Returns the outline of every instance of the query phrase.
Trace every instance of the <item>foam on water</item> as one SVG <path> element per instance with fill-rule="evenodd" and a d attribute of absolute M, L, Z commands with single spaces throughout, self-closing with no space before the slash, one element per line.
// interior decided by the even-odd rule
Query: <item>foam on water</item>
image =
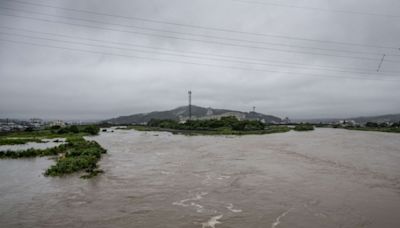
<path fill-rule="evenodd" d="M 275 228 L 276 227 L 281 223 L 281 219 L 287 215 L 293 208 L 290 208 L 290 209 L 284 212 L 277 217 L 274 223 L 272 223 L 271 228 Z"/>
<path fill-rule="evenodd" d="M 217 216 L 212 217 L 206 222 L 202 223 L 202 228 L 206 228 L 208 227 L 215 228 L 215 227 L 217 224 L 221 224 L 221 222 L 217 220 L 220 220 L 223 216 L 222 214 Z"/>
<path fill-rule="evenodd" d="M 185 199 L 178 201 L 172 203 L 173 205 L 185 207 L 191 206 L 197 209 L 195 210 L 199 213 L 203 212 L 203 206 L 197 203 L 190 201 L 198 201 L 202 199 L 203 197 L 204 196 L 208 194 L 207 192 L 199 192 L 201 193 L 196 193 L 196 195 L 194 197 Z"/>
<path fill-rule="evenodd" d="M 221 175 L 216 178 L 216 179 L 221 180 L 228 179 L 231 177 L 226 175 L 225 175 Z"/>
<path fill-rule="evenodd" d="M 232 212 L 235 213 L 239 213 L 243 211 L 240 209 L 234 209 L 234 206 L 231 202 L 226 208 Z"/>

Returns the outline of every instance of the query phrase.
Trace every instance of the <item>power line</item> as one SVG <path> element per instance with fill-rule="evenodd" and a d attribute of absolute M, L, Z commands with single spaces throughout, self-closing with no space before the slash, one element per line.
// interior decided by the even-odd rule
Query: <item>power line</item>
<path fill-rule="evenodd" d="M 61 18 L 70 20 L 81 21 L 92 23 L 99 23 L 113 26 L 117 26 L 149 31 L 170 33 L 182 35 L 186 35 L 206 38 L 226 40 L 238 42 L 255 43 L 275 46 L 279 46 L 293 48 L 310 49 L 324 51 L 340 52 L 344 52 L 356 54 L 364 54 L 381 56 L 382 53 L 372 52 L 359 51 L 338 49 L 326 48 L 314 47 L 289 44 L 270 42 L 241 39 L 228 37 L 224 37 L 208 35 L 198 34 L 194 33 L 180 32 L 168 30 L 151 28 L 141 26 L 120 24 L 107 22 L 105 23 L 101 21 L 83 18 L 72 17 L 68 16 L 63 16 L 61 17 L 57 15 L 50 14 L 39 12 L 34 11 L 17 9 L 6 7 L 0 7 L 2 9 L 33 14 L 35 14 L 57 18 Z"/>
<path fill-rule="evenodd" d="M 351 79 L 363 80 L 386 81 L 400 81 L 400 80 L 393 80 L 381 78 L 359 77 L 347 77 L 349 76 L 344 77 L 333 75 L 310 74 L 279 71 L 259 69 L 246 68 L 230 66 L 226 66 L 218 65 L 203 63 L 199 63 L 184 61 L 169 60 L 165 59 L 138 56 L 121 54 L 109 53 L 101 51 L 97 51 L 87 50 L 75 48 L 70 48 L 57 46 L 45 44 L 39 44 L 28 42 L 4 39 L 0 39 L 2 41 L 13 43 L 23 44 L 33 46 L 44 47 L 67 50 L 72 51 L 76 51 L 96 54 L 105 55 L 124 57 L 139 59 L 155 61 L 167 62 L 172 63 L 179 63 L 192 65 L 212 67 L 215 68 L 222 68 L 240 70 L 253 71 L 273 73 L 276 73 L 292 75 L 299 75 L 315 77 L 326 77 L 330 78 Z"/>
<path fill-rule="evenodd" d="M 379 17 L 396 18 L 400 18 L 400 16 L 396 15 L 383 14 L 379 13 L 370 12 L 352 11 L 351 10 L 335 9 L 321 8 L 317 7 L 301 6 L 288 4 L 276 3 L 260 1 L 240 0 L 230 0 L 232 1 L 244 3 L 256 4 L 261 5 L 269 5 L 278 7 L 293 8 L 306 10 L 319 11 L 332 13 L 353 14 L 357 15 L 374 16 Z"/>
<path fill-rule="evenodd" d="M 234 44 L 232 43 L 227 43 L 215 41 L 211 41 L 195 39 L 178 37 L 172 36 L 140 32 L 127 30 L 123 30 L 107 28 L 90 25 L 85 25 L 67 22 L 58 21 L 54 21 L 46 19 L 32 17 L 26 16 L 15 15 L 0 13 L 0 15 L 23 18 L 26 19 L 42 21 L 46 22 L 70 25 L 95 29 L 107 30 L 112 31 L 128 33 L 150 36 L 160 37 L 179 40 L 192 41 L 204 43 L 221 45 L 245 48 L 248 48 L 260 50 L 260 49 L 265 50 L 280 52 L 293 53 L 311 55 L 316 55 L 332 57 L 341 58 L 345 58 L 370 61 L 376 61 L 380 60 L 377 58 L 372 58 L 353 56 L 339 55 L 320 53 L 300 51 L 289 50 L 273 48 L 254 46 Z M 387 60 L 387 62 L 392 62 L 397 63 L 397 61 Z"/>
<path fill-rule="evenodd" d="M 327 43 L 339 45 L 355 46 L 364 47 L 377 48 L 394 49 L 398 50 L 398 47 L 390 46 L 379 45 L 369 44 L 363 44 L 351 42 L 339 41 L 325 40 L 315 39 L 300 37 L 281 35 L 274 34 L 256 33 L 236 30 L 223 28 L 211 27 L 196 25 L 187 24 L 157 20 L 145 18 L 119 15 L 109 13 L 92 11 L 80 9 L 76 9 L 44 4 L 28 2 L 17 0 L 4 0 L 6 1 L 21 4 L 25 4 L 50 8 L 68 11 L 74 12 L 85 13 L 94 15 L 112 17 L 131 20 L 135 20 L 167 25 L 171 25 L 189 28 L 203 29 L 204 30 L 215 31 L 231 33 L 251 35 L 255 36 L 270 37 L 278 38 L 311 42 Z"/>
<path fill-rule="evenodd" d="M 153 51 L 144 50 L 129 48 L 123 48 L 112 46 L 101 45 L 91 44 L 81 42 L 69 41 L 43 37 L 39 37 L 27 35 L 4 32 L 0 32 L 0 34 L 10 35 L 43 40 L 73 44 L 84 45 L 92 47 L 110 48 L 115 49 L 129 51 L 139 52 L 143 53 L 158 54 L 173 56 L 199 59 L 212 60 L 225 62 L 229 62 L 245 64 L 260 65 L 264 66 L 281 67 L 286 67 L 302 69 L 320 70 L 336 72 L 347 73 L 351 73 L 365 75 L 377 75 L 370 72 L 361 72 L 353 71 L 339 70 L 321 69 L 317 69 L 304 66 L 292 66 L 272 64 L 255 62 L 242 61 L 238 60 L 230 60 L 215 58 L 206 57 L 192 56 L 184 54 L 164 53 Z M 383 75 L 386 76 L 392 76 L 390 75 Z"/>
<path fill-rule="evenodd" d="M 131 43 L 123 42 L 116 42 L 91 38 L 72 36 L 64 34 L 60 34 L 30 30 L 28 29 L 14 28 L 6 26 L 0 26 L 0 28 L 4 28 L 10 30 L 14 30 L 32 33 L 42 34 L 46 35 L 57 36 L 65 38 L 79 39 L 84 40 L 96 42 L 109 43 L 124 46 L 122 45 L 137 47 L 150 49 L 157 50 L 161 50 L 170 52 L 187 53 L 194 55 L 211 56 L 228 59 L 236 59 L 243 60 L 243 59 L 252 61 L 261 62 L 269 62 L 290 65 L 296 65 L 303 66 L 306 64 L 285 61 L 281 61 L 262 59 L 244 57 L 240 57 L 227 55 L 214 54 L 210 53 L 191 51 L 192 52 L 184 51 L 178 51 L 174 49 L 141 45 Z M 357 68 L 347 67 L 343 67 L 328 65 L 312 65 L 312 67 L 307 67 L 314 69 L 320 69 L 324 70 L 326 68 L 330 68 L 326 70 L 329 70 L 333 69 L 346 70 L 370 71 L 373 69 Z M 400 71 L 393 71 L 390 73 L 397 73 Z"/>

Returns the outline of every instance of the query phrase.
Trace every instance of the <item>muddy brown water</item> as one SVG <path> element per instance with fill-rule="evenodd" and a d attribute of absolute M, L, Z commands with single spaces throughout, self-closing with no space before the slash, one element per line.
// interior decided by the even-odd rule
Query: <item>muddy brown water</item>
<path fill-rule="evenodd" d="M 143 132 L 118 130 L 113 133 L 105 133 L 93 138 L 109 151 L 99 164 L 105 173 L 93 179 L 84 180 L 75 175 L 62 178 L 47 178 L 42 175 L 43 171 L 55 162 L 47 158 L 12 160 L 0 160 L 0 227 L 143 227 L 176 228 L 197 227 L 201 228 L 254 227 L 266 228 L 303 227 L 307 228 L 336 227 L 359 227 L 400 228 L 400 134 L 350 131 L 334 129 L 318 129 L 312 132 L 293 132 L 267 135 L 235 137 L 217 136 L 199 136 L 193 137 L 157 132 Z"/>

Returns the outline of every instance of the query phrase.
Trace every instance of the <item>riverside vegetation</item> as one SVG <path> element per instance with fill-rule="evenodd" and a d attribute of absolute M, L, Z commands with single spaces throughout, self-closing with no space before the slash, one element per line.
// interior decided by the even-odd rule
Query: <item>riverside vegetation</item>
<path fill-rule="evenodd" d="M 382 123 L 368 122 L 364 125 L 366 126 L 349 126 L 344 128 L 350 130 L 370 131 L 388 132 L 391 133 L 400 133 L 400 121 L 396 123 L 394 123 L 390 125 L 386 123 Z"/>
<path fill-rule="evenodd" d="M 96 135 L 99 131 L 98 127 L 93 125 L 81 126 L 77 126 L 74 125 L 66 127 L 55 126 L 42 130 L 35 131 L 29 128 L 27 130 L 20 132 L 16 132 L 0 133 L 0 145 L 12 145 L 25 144 L 29 142 L 44 143 L 43 139 L 61 138 L 60 137 L 66 138 L 74 136 Z"/>
<path fill-rule="evenodd" d="M 51 156 L 59 155 L 56 159 L 56 163 L 45 171 L 44 175 L 49 176 L 61 176 L 81 171 L 85 171 L 87 173 L 81 178 L 89 178 L 97 175 L 103 171 L 98 168 L 97 162 L 100 160 L 102 154 L 106 153 L 106 150 L 101 147 L 97 142 L 85 140 L 82 136 L 93 135 L 97 135 L 99 131 L 98 126 L 88 126 L 82 127 L 72 126 L 70 127 L 54 129 L 49 132 L 48 130 L 27 133 L 23 132 L 11 133 L 14 138 L 17 135 L 22 135 L 28 139 L 31 137 L 37 139 L 38 136 L 43 137 L 66 137 L 66 143 L 55 147 L 44 149 L 35 149 L 31 148 L 26 150 L 18 151 L 0 151 L 0 159 L 4 159 L 8 158 L 12 159 Z M 0 137 L 7 137 L 4 135 Z M 53 130 L 57 130 L 54 133 Z"/>
<path fill-rule="evenodd" d="M 220 119 L 198 120 L 189 120 L 183 123 L 180 123 L 174 120 L 165 120 L 153 119 L 145 125 L 130 126 L 128 129 L 132 128 L 141 131 L 166 131 L 178 134 L 183 134 L 194 135 L 198 134 L 209 135 L 237 135 L 260 134 L 280 133 L 287 132 L 292 129 L 285 125 L 269 125 L 257 120 L 239 120 L 235 117 L 229 116 Z M 304 131 L 305 130 L 312 130 L 315 128 L 311 125 L 300 126 L 302 127 L 295 127 L 294 130 Z"/>
<path fill-rule="evenodd" d="M 310 131 L 314 130 L 314 126 L 310 124 L 299 124 L 295 126 L 294 130 L 297 131 Z"/>

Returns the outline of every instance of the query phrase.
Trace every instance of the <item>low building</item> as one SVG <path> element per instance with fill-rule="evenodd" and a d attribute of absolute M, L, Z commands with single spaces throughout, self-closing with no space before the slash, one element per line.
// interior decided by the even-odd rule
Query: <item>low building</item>
<path fill-rule="evenodd" d="M 51 121 L 47 124 L 51 127 L 56 126 L 64 127 L 65 126 L 65 122 L 61 120 L 56 120 L 55 121 Z"/>

